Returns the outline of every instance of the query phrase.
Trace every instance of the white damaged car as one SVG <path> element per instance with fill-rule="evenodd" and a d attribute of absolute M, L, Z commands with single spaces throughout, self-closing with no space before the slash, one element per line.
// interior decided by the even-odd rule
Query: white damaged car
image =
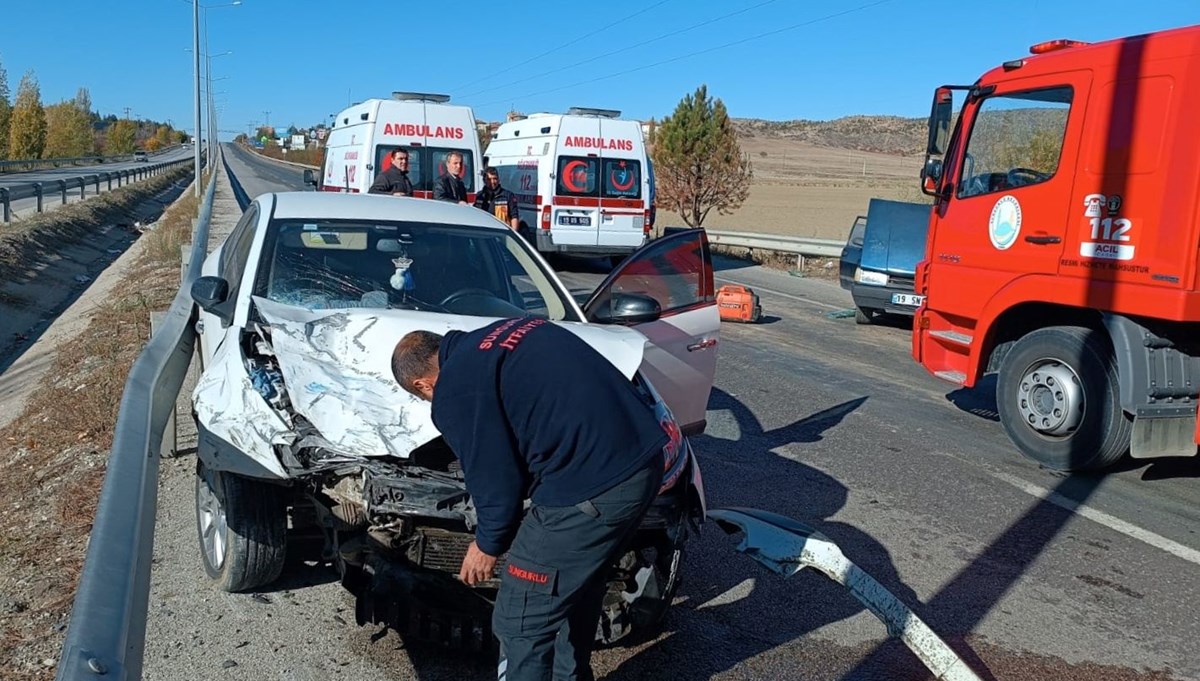
<path fill-rule="evenodd" d="M 471 589 L 457 580 L 458 567 L 473 536 L 475 512 L 456 459 L 432 424 L 428 404 L 403 391 L 391 377 L 390 356 L 396 341 L 410 330 L 474 329 L 500 318 L 539 316 L 560 324 L 596 348 L 638 386 L 672 438 L 662 488 L 631 550 L 613 565 L 597 639 L 609 643 L 660 621 L 678 584 L 684 542 L 706 512 L 701 476 L 687 436 L 701 431 L 715 371 L 719 324 L 708 243 L 702 230 L 687 230 L 653 241 L 625 261 L 580 305 L 560 278 L 523 239 L 489 214 L 472 207 L 428 200 L 329 193 L 296 192 L 260 195 L 227 238 L 205 261 L 190 293 L 199 307 L 201 376 L 192 398 L 198 432 L 196 510 L 202 561 L 208 576 L 226 591 L 248 591 L 279 577 L 290 538 L 315 533 L 324 540 L 323 559 L 334 565 L 357 600 L 357 622 L 385 623 L 409 635 L 476 650 L 491 647 L 490 613 L 499 577 Z"/>

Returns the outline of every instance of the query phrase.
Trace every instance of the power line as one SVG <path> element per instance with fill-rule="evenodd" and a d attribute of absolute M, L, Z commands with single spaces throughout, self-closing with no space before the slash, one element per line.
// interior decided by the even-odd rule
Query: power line
<path fill-rule="evenodd" d="M 636 44 L 624 46 L 617 50 L 611 51 L 591 58 L 502 85 L 471 92 L 462 97 L 465 99 L 496 90 L 505 88 L 573 68 L 634 49 L 700 28 L 753 10 L 772 3 L 777 0 L 766 0 L 755 5 L 698 23 Z"/>
<path fill-rule="evenodd" d="M 877 0 L 879 1 L 857 7 L 755 35 L 735 41 L 712 47 L 634 68 L 558 87 L 527 94 L 517 98 L 522 99 L 555 92 L 626 75 L 738 45 L 785 32 L 812 25 L 881 5 L 886 4 L 893 0 Z M 479 107 L 501 103 L 505 100 L 495 100 L 473 105 Z"/>
<path fill-rule="evenodd" d="M 471 81 L 461 86 L 455 90 L 466 88 L 525 65 L 581 41 L 650 11 L 671 1 L 669 0 L 663 0 L 593 31 L 583 35 L 512 66 L 484 77 Z"/>

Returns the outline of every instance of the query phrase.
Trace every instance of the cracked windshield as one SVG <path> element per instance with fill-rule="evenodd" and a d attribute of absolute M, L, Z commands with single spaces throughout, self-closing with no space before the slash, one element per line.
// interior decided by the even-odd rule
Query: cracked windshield
<path fill-rule="evenodd" d="M 258 289 L 270 300 L 313 309 L 346 308 L 402 309 L 482 316 L 532 315 L 557 320 L 568 319 L 570 307 L 528 251 L 513 234 L 476 228 L 418 223 L 362 223 L 331 221 L 281 221 L 272 226 L 269 266 L 261 271 Z"/>

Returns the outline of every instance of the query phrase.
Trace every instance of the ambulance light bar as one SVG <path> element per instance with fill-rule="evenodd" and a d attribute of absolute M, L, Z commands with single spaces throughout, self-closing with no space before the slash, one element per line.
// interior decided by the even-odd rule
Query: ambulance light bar
<path fill-rule="evenodd" d="M 613 110 L 582 107 L 571 107 L 568 111 L 568 115 L 593 116 L 607 118 L 618 118 L 622 112 L 618 110 Z"/>
<path fill-rule="evenodd" d="M 451 100 L 449 95 L 424 93 L 394 91 L 392 94 L 393 99 L 401 101 L 423 101 L 435 103 L 445 103 Z"/>

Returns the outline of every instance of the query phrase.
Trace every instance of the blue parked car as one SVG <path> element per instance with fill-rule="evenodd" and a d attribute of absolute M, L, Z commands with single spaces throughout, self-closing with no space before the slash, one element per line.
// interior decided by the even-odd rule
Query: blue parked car
<path fill-rule="evenodd" d="M 914 292 L 915 266 L 924 256 L 927 231 L 932 205 L 872 198 L 866 218 L 859 216 L 852 228 L 843 251 L 840 269 L 840 285 L 851 292 L 856 310 L 856 323 L 871 324 L 879 313 L 893 313 L 912 316 L 925 298 Z"/>

